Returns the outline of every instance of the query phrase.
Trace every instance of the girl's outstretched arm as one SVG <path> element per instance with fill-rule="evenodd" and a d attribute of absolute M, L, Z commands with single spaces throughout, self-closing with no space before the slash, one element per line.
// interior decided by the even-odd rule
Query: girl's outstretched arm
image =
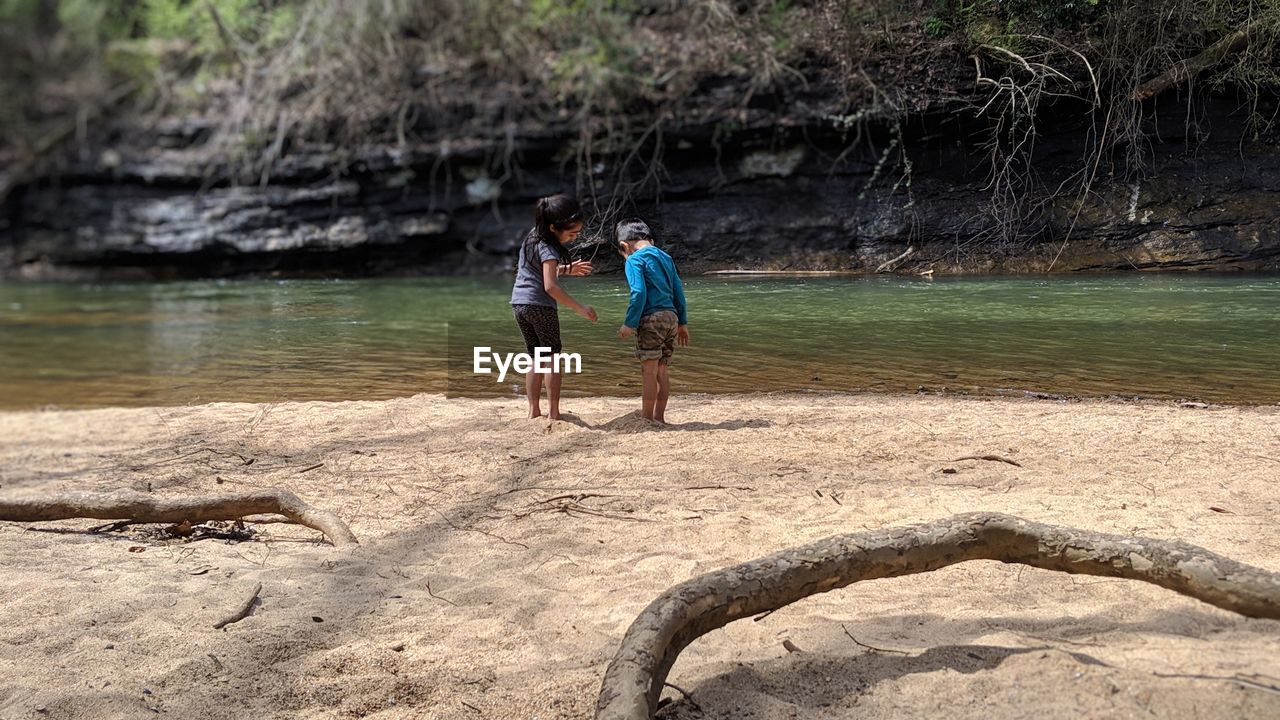
<path fill-rule="evenodd" d="M 593 307 L 583 305 L 577 301 L 558 284 L 557 275 L 558 262 L 554 260 L 548 260 L 543 263 L 543 273 L 544 287 L 547 293 L 558 302 L 566 305 L 582 316 L 593 322 L 597 321 L 597 314 Z"/>

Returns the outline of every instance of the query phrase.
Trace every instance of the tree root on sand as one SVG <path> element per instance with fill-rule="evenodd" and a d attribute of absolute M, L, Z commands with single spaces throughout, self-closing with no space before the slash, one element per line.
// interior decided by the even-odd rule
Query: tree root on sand
<path fill-rule="evenodd" d="M 1280 573 L 1254 568 L 1187 543 L 1104 534 L 1038 523 L 999 513 L 967 513 L 925 524 L 832 537 L 700 576 L 670 588 L 651 603 L 631 625 L 607 670 L 597 703 L 596 720 L 650 720 L 655 712 L 666 677 L 680 652 L 697 638 L 732 621 L 777 609 L 806 597 L 861 581 L 927 572 L 968 560 L 993 560 L 1070 573 L 1125 578 L 1151 583 L 1249 617 L 1280 619 Z"/>
<path fill-rule="evenodd" d="M 101 492 L 70 491 L 51 494 L 13 495 L 0 497 L 0 521 L 33 522 L 85 518 L 109 520 L 129 520 L 142 523 L 198 523 L 213 520 L 234 520 L 250 515 L 269 513 L 282 515 L 291 522 L 321 531 L 335 547 L 348 547 L 358 545 L 358 541 L 344 522 L 333 513 L 310 506 L 291 492 L 276 487 L 240 493 L 190 497 L 159 497 L 135 491 Z"/>

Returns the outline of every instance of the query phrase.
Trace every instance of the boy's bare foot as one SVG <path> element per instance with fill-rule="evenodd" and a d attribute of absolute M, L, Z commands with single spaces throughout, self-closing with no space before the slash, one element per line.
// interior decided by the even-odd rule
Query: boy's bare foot
<path fill-rule="evenodd" d="M 553 421 L 557 421 L 562 419 L 562 414 L 558 412 L 554 413 L 548 413 L 548 419 Z"/>
<path fill-rule="evenodd" d="M 529 416 L 528 414 L 528 419 L 535 419 L 541 417 L 540 411 L 530 411 Z"/>

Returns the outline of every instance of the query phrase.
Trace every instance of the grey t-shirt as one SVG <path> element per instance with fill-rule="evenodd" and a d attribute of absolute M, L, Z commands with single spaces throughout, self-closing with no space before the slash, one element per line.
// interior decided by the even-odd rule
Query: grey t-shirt
<path fill-rule="evenodd" d="M 545 290 L 542 264 L 549 260 L 561 261 L 556 251 L 545 242 L 537 241 L 529 242 L 529 237 L 522 241 L 517 261 L 515 280 L 510 302 L 513 305 L 535 305 L 557 307 L 557 303 Z M 536 258 L 530 256 L 536 254 Z"/>

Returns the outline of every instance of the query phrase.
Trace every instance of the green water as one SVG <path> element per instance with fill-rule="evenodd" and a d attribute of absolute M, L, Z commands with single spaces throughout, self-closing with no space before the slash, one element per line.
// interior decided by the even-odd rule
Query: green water
<path fill-rule="evenodd" d="M 770 390 L 915 391 L 918 386 L 983 393 L 1031 391 L 1080 395 L 1152 396 L 1246 403 L 1280 403 L 1280 277 L 1127 275 L 1080 278 L 923 280 L 895 278 L 688 278 L 687 283 L 694 347 L 678 351 L 672 374 L 674 392 L 737 392 Z M 172 405 L 203 402 L 390 398 L 422 391 L 513 394 L 520 378 L 476 377 L 448 358 L 470 362 L 473 345 L 489 345 L 508 353 L 523 347 L 507 305 L 508 278 L 340 281 L 248 281 L 129 284 L 0 284 L 0 408 Z M 566 350 L 581 353 L 584 373 L 565 379 L 566 394 L 635 394 L 639 380 L 629 343 L 615 338 L 627 301 L 620 277 L 567 280 L 568 289 L 597 308 L 601 322 L 593 325 L 567 311 L 560 314 Z"/>

